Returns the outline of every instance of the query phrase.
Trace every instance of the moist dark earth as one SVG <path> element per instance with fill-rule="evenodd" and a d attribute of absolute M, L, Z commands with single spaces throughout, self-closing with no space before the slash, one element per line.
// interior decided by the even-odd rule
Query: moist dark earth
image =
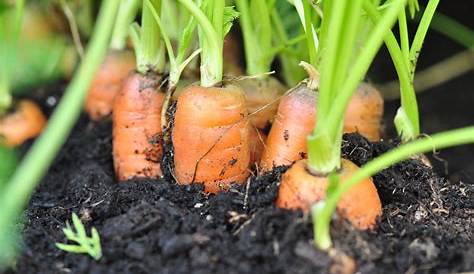
<path fill-rule="evenodd" d="M 82 116 L 73 132 L 31 200 L 25 214 L 23 251 L 14 266 L 6 273 L 129 273 L 347 273 L 356 269 L 361 273 L 448 273 L 474 270 L 474 145 L 464 146 L 429 155 L 435 167 L 434 171 L 413 159 L 389 168 L 375 176 L 374 180 L 383 204 L 383 215 L 376 230 L 365 232 L 355 231 L 349 224 L 335 217 L 331 232 L 335 247 L 329 254 L 313 248 L 311 219 L 299 212 L 291 212 L 276 208 L 273 204 L 277 194 L 278 181 L 284 168 L 277 169 L 273 173 L 251 179 L 246 185 L 233 188 L 227 193 L 206 196 L 199 185 L 179 186 L 168 180 L 140 180 L 117 184 L 113 176 L 111 149 L 111 121 L 94 123 Z M 474 76 L 473 72 L 421 94 L 419 100 L 423 129 L 426 134 L 473 124 Z M 97 228 L 102 238 L 103 258 L 98 262 L 85 255 L 70 254 L 57 249 L 53 243 L 66 241 L 61 229 L 70 218 L 72 212 L 77 212 L 89 230 L 93 226 Z M 343 155 L 360 165 L 396 145 L 391 121 L 400 102 L 386 102 L 387 142 L 371 143 L 356 134 L 344 135 Z M 462 49 L 461 47 L 435 33 L 430 33 L 427 39 L 418 67 L 423 68 Z M 441 1 L 441 10 L 474 28 L 471 13 L 474 4 L 467 1 L 455 4 Z M 55 98 L 47 95 L 61 93 L 65 84 L 58 84 L 37 90 L 35 97 L 50 114 Z M 383 82 L 394 77 L 386 56 L 377 60 L 368 79 Z"/>
<path fill-rule="evenodd" d="M 39 188 L 34 194 L 25 215 L 23 253 L 9 273 L 277 273 L 346 273 L 356 268 L 363 273 L 425 273 L 441 273 L 470 270 L 474 269 L 473 220 L 473 185 L 460 181 L 447 181 L 416 160 L 406 161 L 385 170 L 374 177 L 383 205 L 383 214 L 376 231 L 362 232 L 353 230 L 350 225 L 336 217 L 333 223 L 331 232 L 334 242 L 334 249 L 328 253 L 316 250 L 312 242 L 312 225 L 309 216 L 276 208 L 273 203 L 276 197 L 279 178 L 284 168 L 277 169 L 273 173 L 251 179 L 246 185 L 233 188 L 227 193 L 207 196 L 200 185 L 181 186 L 165 180 L 135 180 L 118 184 L 114 181 L 111 154 L 111 122 L 93 123 L 82 117 Z M 85 255 L 67 253 L 56 248 L 53 243 L 66 241 L 61 229 L 72 213 L 76 211 L 88 228 L 95 226 L 102 237 L 103 258 L 98 262 Z M 345 156 L 360 165 L 391 148 L 393 143 L 371 143 L 356 133 L 344 136 L 343 151 Z"/>

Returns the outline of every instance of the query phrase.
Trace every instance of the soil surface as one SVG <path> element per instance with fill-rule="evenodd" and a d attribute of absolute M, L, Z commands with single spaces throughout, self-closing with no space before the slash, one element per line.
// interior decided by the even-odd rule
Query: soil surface
<path fill-rule="evenodd" d="M 386 170 L 374 177 L 383 205 L 383 214 L 377 230 L 368 232 L 355 231 L 344 221 L 336 219 L 331 230 L 335 247 L 329 254 L 316 250 L 312 243 L 312 225 L 310 219 L 300 213 L 278 209 L 274 206 L 281 169 L 267 175 L 251 179 L 246 185 L 233 188 L 227 193 L 208 196 L 203 193 L 201 185 L 179 186 L 167 180 L 135 180 L 118 184 L 114 181 L 111 154 L 111 122 L 93 123 L 82 117 L 74 131 L 32 199 L 25 213 L 25 223 L 23 252 L 16 264 L 8 273 L 257 273 L 346 273 L 356 268 L 363 273 L 413 273 L 474 270 L 473 219 L 473 186 L 459 181 L 449 182 L 433 173 L 431 169 L 415 160 L 407 161 Z M 98 262 L 85 255 L 67 253 L 56 248 L 53 243 L 66 241 L 61 229 L 72 213 L 76 211 L 88 228 L 97 227 L 102 239 L 103 258 Z M 377 143 L 373 144 L 357 134 L 345 135 L 343 147 L 344 155 L 359 165 L 388 150 L 393 144 Z"/>

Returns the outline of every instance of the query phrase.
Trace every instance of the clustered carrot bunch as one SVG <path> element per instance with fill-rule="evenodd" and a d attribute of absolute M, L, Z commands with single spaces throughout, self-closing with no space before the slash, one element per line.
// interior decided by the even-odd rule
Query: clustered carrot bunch
<path fill-rule="evenodd" d="M 423 41 L 439 0 L 429 0 L 411 45 L 407 28 L 407 11 L 412 17 L 418 8 L 417 0 L 335 0 L 331 1 L 283 0 L 123 0 L 119 1 L 102 1 L 102 6 L 86 52 L 61 102 L 52 116 L 44 134 L 39 138 L 11 178 L 0 198 L 0 231 L 18 213 L 59 149 L 83 107 L 93 121 L 113 119 L 113 157 L 116 179 L 120 182 L 138 178 L 162 178 L 165 171 L 161 163 L 165 146 L 173 146 L 172 178 L 179 184 L 203 183 L 205 193 L 216 193 L 228 190 L 232 184 L 244 184 L 252 174 L 262 174 L 280 166 L 290 167 L 281 178 L 276 206 L 296 210 L 313 213 L 316 245 L 321 248 L 330 248 L 329 223 L 335 211 L 358 229 L 374 229 L 383 209 L 371 176 L 389 165 L 432 149 L 474 142 L 474 127 L 467 128 L 420 139 L 420 125 L 413 81 L 418 57 Z M 387 46 L 401 83 L 401 106 L 395 118 L 395 125 L 405 144 L 361 167 L 341 157 L 342 133 L 357 132 L 371 141 L 380 141 L 382 135 L 383 98 L 377 89 L 364 78 L 383 42 Z M 40 133 L 46 122 L 38 108 L 27 100 L 14 104 L 8 88 L 8 72 L 0 73 L 0 133 L 4 145 L 18 145 Z M 228 35 L 239 22 L 245 56 L 240 56 L 240 43 L 235 33 Z M 18 39 L 18 30 L 11 33 L 2 30 L 1 35 L 9 35 L 14 44 Z M 391 30 L 397 21 L 400 31 L 398 41 Z M 19 122 L 32 119 L 32 126 L 20 129 Z M 8 197 L 19 197 L 22 203 L 14 202 Z M 40 163 L 34 162 L 43 155 L 47 158 Z"/>

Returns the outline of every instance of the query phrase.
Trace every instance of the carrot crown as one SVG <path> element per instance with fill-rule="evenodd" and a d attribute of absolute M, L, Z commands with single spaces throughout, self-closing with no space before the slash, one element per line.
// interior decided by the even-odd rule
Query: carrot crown
<path fill-rule="evenodd" d="M 179 0 L 183 5 L 194 17 L 198 23 L 199 45 L 201 49 L 201 85 L 204 87 L 211 87 L 221 82 L 223 78 L 223 44 L 225 36 L 230 30 L 234 19 L 238 17 L 238 13 L 230 6 L 225 6 L 225 0 L 203 0 L 199 6 L 191 0 Z"/>
<path fill-rule="evenodd" d="M 308 163 L 311 170 L 317 173 L 328 174 L 340 168 L 340 148 L 342 140 L 342 134 L 344 114 L 350 99 L 358 84 L 362 80 L 381 45 L 384 37 L 394 23 L 397 16 L 406 4 L 406 0 L 393 0 L 371 30 L 356 55 L 354 53 L 357 35 L 362 20 L 363 10 L 363 4 L 374 5 L 369 1 L 358 0 L 354 1 L 334 0 L 336 1 L 325 2 L 322 10 L 324 16 L 320 30 L 319 41 L 320 41 L 316 63 L 319 68 L 320 76 L 319 95 L 317 109 L 318 121 L 313 132 L 308 138 Z M 311 35 L 307 30 L 307 35 Z"/>
<path fill-rule="evenodd" d="M 159 74 L 163 74 L 166 64 L 164 47 L 159 27 L 156 21 L 153 17 L 152 8 L 159 13 L 161 12 L 161 0 L 150 0 L 151 6 L 147 4 L 147 1 L 143 1 L 141 27 L 136 23 L 132 23 L 130 32 L 134 47 L 137 60 L 137 71 L 143 74 L 151 71 Z"/>

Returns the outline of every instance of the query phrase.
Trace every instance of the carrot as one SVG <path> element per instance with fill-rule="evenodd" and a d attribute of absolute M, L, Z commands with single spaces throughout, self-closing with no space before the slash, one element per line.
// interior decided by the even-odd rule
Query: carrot
<path fill-rule="evenodd" d="M 163 103 L 164 95 L 159 89 L 162 78 L 152 73 L 144 75 L 137 72 L 130 75 L 126 80 L 121 90 L 116 96 L 114 103 L 113 122 L 113 149 L 114 165 L 116 176 L 119 181 L 123 181 L 135 177 L 143 177 L 154 178 L 162 176 L 160 165 L 162 154 L 161 138 L 162 132 L 160 121 L 161 117 L 161 108 Z"/>
<path fill-rule="evenodd" d="M 239 87 L 230 85 L 222 88 L 214 87 L 189 86 L 178 99 L 172 135 L 174 150 L 175 174 L 179 184 L 188 184 L 196 182 L 204 184 L 206 192 L 213 193 L 228 189 L 232 182 L 243 183 L 249 175 L 250 153 L 249 137 L 250 133 L 250 124 L 247 118 L 247 111 L 245 105 L 245 97 L 243 92 Z"/>
<path fill-rule="evenodd" d="M 260 164 L 262 171 L 268 171 L 276 166 L 289 165 L 298 160 L 305 158 L 307 150 L 306 146 L 306 138 L 313 128 L 316 120 L 316 92 L 308 88 L 306 84 L 302 83 L 296 87 L 281 99 L 272 127 L 269 133 L 266 145 Z"/>
<path fill-rule="evenodd" d="M 85 103 L 85 109 L 91 119 L 97 121 L 111 114 L 113 106 L 114 98 L 121 88 L 124 80 L 131 72 L 135 67 L 135 58 L 132 52 L 124 50 L 109 50 L 109 51 L 104 61 L 100 67 L 91 85 Z"/>
<path fill-rule="evenodd" d="M 344 121 L 344 132 L 348 133 L 353 132 L 357 132 L 359 133 L 371 141 L 379 141 L 381 133 L 381 124 L 384 108 L 383 99 L 379 91 L 372 86 L 366 83 L 361 83 L 352 97 L 347 108 Z"/>
<path fill-rule="evenodd" d="M 281 99 L 277 115 L 269 134 L 267 144 L 260 165 L 263 171 L 269 171 L 275 166 L 286 165 L 290 165 L 294 162 L 301 159 L 306 158 L 307 149 L 306 144 L 306 138 L 311 132 L 316 121 L 316 111 L 314 107 L 317 100 L 317 93 L 303 86 L 299 86 L 297 89 Z M 343 131 L 347 133 L 354 132 L 358 132 L 373 142 L 380 140 L 381 126 L 381 121 L 383 114 L 383 100 L 379 92 L 374 88 L 368 84 L 363 83 L 359 87 L 349 103 L 344 120 Z"/>
<path fill-rule="evenodd" d="M 286 89 L 278 80 L 272 77 L 267 77 L 263 78 L 247 78 L 239 81 L 238 83 L 244 91 L 246 96 L 246 105 L 251 117 L 250 118 L 251 122 L 256 128 L 263 129 L 270 123 L 271 123 L 278 109 L 279 99 L 284 93 Z"/>
<path fill-rule="evenodd" d="M 314 175 L 309 172 L 307 166 L 307 160 L 304 159 L 297 162 L 283 175 L 280 186 L 276 203 L 278 207 L 289 209 L 300 209 L 307 213 L 310 209 L 311 205 L 325 198 L 327 188 L 329 184 L 328 176 L 324 175 Z M 350 221 L 353 226 L 359 229 L 370 229 L 375 226 L 377 218 L 382 215 L 381 203 L 376 189 L 371 178 L 369 178 L 354 186 L 348 192 L 343 195 L 337 206 L 337 210 L 342 217 Z M 338 171 L 342 184 L 360 169 L 355 164 L 348 160 L 342 158 L 341 163 L 341 167 Z"/>
<path fill-rule="evenodd" d="M 39 135 L 42 131 L 46 124 L 46 119 L 40 108 L 33 102 L 29 100 L 22 100 L 17 103 L 13 112 L 7 113 L 2 117 L 0 117 L 0 142 L 7 146 L 15 146 L 20 145 L 26 141 Z"/>

